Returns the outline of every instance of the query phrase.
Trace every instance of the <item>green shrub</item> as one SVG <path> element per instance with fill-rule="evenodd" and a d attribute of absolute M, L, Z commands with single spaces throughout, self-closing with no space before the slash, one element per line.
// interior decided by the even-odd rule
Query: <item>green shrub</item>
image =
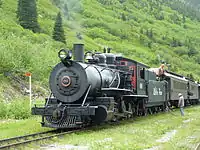
<path fill-rule="evenodd" d="M 94 27 L 96 28 L 94 28 L 90 30 L 88 30 L 88 34 L 91 38 L 95 39 L 96 38 L 101 38 L 105 40 L 112 41 L 119 40 L 119 38 L 112 35 L 106 32 L 104 29 L 98 28 Z"/>
<path fill-rule="evenodd" d="M 0 103 L 0 118 L 5 119 L 9 118 L 16 119 L 25 119 L 30 117 L 31 115 L 29 105 L 29 100 L 27 99 L 18 99 L 10 102 L 6 102 L 2 101 Z"/>
<path fill-rule="evenodd" d="M 0 102 L 0 118 L 7 118 L 8 112 L 8 107 L 7 109 L 8 105 L 7 106 L 4 102 Z"/>
<path fill-rule="evenodd" d="M 2 0 L 0 0 L 0 8 L 2 5 Z"/>

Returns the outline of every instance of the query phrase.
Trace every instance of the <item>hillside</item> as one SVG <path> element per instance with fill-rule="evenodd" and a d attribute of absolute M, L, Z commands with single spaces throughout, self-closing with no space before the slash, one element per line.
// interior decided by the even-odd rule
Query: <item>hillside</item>
<path fill-rule="evenodd" d="M 3 75 L 6 72 L 18 72 L 22 74 L 27 71 L 33 72 L 33 83 L 41 85 L 48 85 L 48 76 L 51 69 L 59 60 L 57 57 L 58 50 L 62 48 L 72 48 L 73 42 L 81 42 L 85 44 L 86 50 L 102 50 L 104 46 L 111 47 L 113 52 L 121 53 L 123 55 L 154 67 L 159 65 L 162 60 L 171 65 L 170 69 L 184 75 L 191 74 L 197 79 L 199 79 L 200 71 L 200 55 L 199 51 L 200 47 L 200 31 L 199 33 L 200 24 L 197 16 L 187 15 L 180 11 L 183 7 L 176 6 L 177 1 L 153 0 L 68 0 L 37 0 L 38 16 L 38 20 L 43 33 L 34 33 L 28 30 L 23 29 L 18 23 L 16 16 L 17 5 L 17 1 L 9 0 L 3 0 L 0 6 L 1 15 L 0 16 L 0 32 L 2 36 L 0 36 L 0 81 L 4 83 L 1 85 L 6 85 L 8 81 Z M 54 41 L 51 37 L 56 16 L 60 8 L 62 12 L 64 21 L 64 27 L 67 41 L 67 45 Z M 79 41 L 76 36 L 77 33 L 81 33 L 83 40 Z M 4 87 L 0 87 L 0 93 L 3 92 Z M 0 99 L 4 99 L 3 94 L 0 94 Z M 188 7 L 187 10 L 193 10 Z M 198 14 L 197 10 L 194 14 Z"/>

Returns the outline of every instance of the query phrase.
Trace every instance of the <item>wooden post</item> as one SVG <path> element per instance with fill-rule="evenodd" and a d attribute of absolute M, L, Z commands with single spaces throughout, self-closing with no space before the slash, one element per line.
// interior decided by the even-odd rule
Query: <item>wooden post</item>
<path fill-rule="evenodd" d="M 31 73 L 30 72 L 26 72 L 25 75 L 25 76 L 29 77 L 29 91 L 28 89 L 29 95 L 29 102 L 30 100 L 29 105 L 31 111 L 32 103 L 32 99 L 31 101 L 32 96 L 32 92 L 31 85 L 32 87 L 31 82 Z"/>

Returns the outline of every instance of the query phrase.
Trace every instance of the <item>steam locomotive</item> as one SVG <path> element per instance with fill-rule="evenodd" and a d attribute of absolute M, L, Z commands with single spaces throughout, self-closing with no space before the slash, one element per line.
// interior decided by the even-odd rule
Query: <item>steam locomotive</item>
<path fill-rule="evenodd" d="M 38 107 L 36 106 L 32 108 L 32 115 L 42 115 L 42 126 L 56 128 L 78 128 L 93 124 L 99 124 L 104 122 L 120 120 L 120 119 L 143 115 L 150 114 L 165 110 L 170 105 L 177 106 L 178 100 L 178 93 L 182 93 L 186 99 L 187 104 L 189 105 L 198 103 L 200 95 L 199 85 L 190 79 L 174 73 L 166 71 L 162 77 L 158 76 L 151 68 L 144 64 L 121 56 L 110 53 L 110 49 L 104 49 L 103 53 L 96 52 L 94 53 L 89 51 L 84 53 L 84 44 L 74 44 L 73 48 L 74 60 L 71 60 L 72 56 L 72 51 L 65 50 L 63 49 L 59 51 L 58 55 L 61 60 L 53 69 L 50 75 L 49 82 L 51 93 L 49 97 L 45 99 L 45 103 L 44 107 Z"/>

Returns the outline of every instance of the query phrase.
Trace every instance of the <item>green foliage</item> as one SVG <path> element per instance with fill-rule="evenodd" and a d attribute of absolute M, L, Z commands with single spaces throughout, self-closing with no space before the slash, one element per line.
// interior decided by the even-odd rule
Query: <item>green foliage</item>
<path fill-rule="evenodd" d="M 194 2 L 194 0 L 188 0 L 182 1 L 176 0 L 170 1 L 172 0 L 165 0 L 165 4 L 168 6 L 170 6 L 170 8 L 180 13 L 180 14 L 184 14 L 186 17 L 190 17 L 193 20 L 197 19 L 198 20 L 200 19 L 200 15 L 199 13 L 198 6 L 199 2 Z M 189 1 L 191 2 L 188 2 Z"/>
<path fill-rule="evenodd" d="M 37 10 L 36 1 L 34 0 L 18 0 L 17 17 L 21 26 L 26 29 L 29 29 L 33 31 L 34 32 L 39 32 L 40 30 L 40 29 L 37 19 Z"/>
<path fill-rule="evenodd" d="M 1 120 L 3 117 L 3 119 L 7 118 L 20 119 L 25 119 L 30 117 L 31 115 L 29 105 L 29 100 L 27 99 L 18 99 L 20 100 L 16 100 L 11 102 L 4 102 L 0 101 L 0 116 Z"/>
<path fill-rule="evenodd" d="M 178 47 L 174 49 L 174 51 L 177 55 L 181 56 L 186 55 L 188 55 L 188 49 L 185 47 Z"/>
<path fill-rule="evenodd" d="M 88 30 L 88 34 L 92 39 L 99 38 L 107 40 L 112 40 L 115 41 L 113 40 L 118 40 L 120 39 L 116 37 L 111 35 L 111 34 L 108 33 L 104 30 L 100 28 L 92 28 L 94 29 Z"/>
<path fill-rule="evenodd" d="M 53 34 L 53 36 L 52 36 L 54 40 L 62 42 L 66 44 L 66 41 L 63 27 L 62 23 L 62 19 L 60 11 L 57 15 L 55 24 Z"/>
<path fill-rule="evenodd" d="M 104 5 L 113 5 L 119 2 L 116 1 L 118 0 L 98 0 L 98 2 Z"/>
<path fill-rule="evenodd" d="M 188 55 L 189 57 L 194 56 L 198 54 L 198 52 L 195 48 L 191 47 L 190 49 L 189 47 Z"/>
<path fill-rule="evenodd" d="M 119 3 L 115 1 L 107 2 L 100 0 L 91 4 L 89 8 L 88 6 L 89 1 L 85 0 L 85 9 L 83 15 L 83 25 L 86 29 L 86 35 L 87 35 L 96 41 L 101 45 L 108 45 L 108 43 L 118 52 L 120 52 L 126 55 L 126 53 L 131 53 L 129 46 L 144 49 L 143 53 L 146 53 L 147 59 L 141 54 L 137 51 L 132 55 L 127 55 L 130 57 L 148 64 L 151 66 L 158 66 L 160 61 L 152 60 L 157 53 L 161 53 L 164 55 L 161 56 L 163 60 L 171 64 L 171 69 L 176 72 L 187 74 L 183 71 L 181 67 L 190 65 L 193 68 L 189 68 L 189 72 L 192 71 L 198 72 L 192 64 L 198 62 L 198 49 L 200 48 L 197 43 L 200 42 L 200 39 L 194 37 L 199 37 L 192 34 L 198 34 L 198 29 L 196 23 L 191 21 L 186 14 L 182 14 L 178 11 L 169 8 L 176 5 L 176 1 L 168 1 L 160 0 L 156 1 L 152 0 L 148 1 L 147 0 L 139 1 L 124 1 Z M 122 46 L 125 50 L 126 48 L 126 52 L 122 49 L 120 49 Z M 187 37 L 185 36 L 185 32 L 188 32 Z M 104 4 L 99 6 L 98 7 L 98 3 Z M 187 61 L 189 64 L 185 65 Z M 195 65 L 198 69 L 200 67 Z M 102 14 L 103 11 L 106 15 Z"/>
<path fill-rule="evenodd" d="M 3 0 L 0 0 L 0 7 L 1 7 L 3 2 L 1 1 Z"/>
<path fill-rule="evenodd" d="M 198 55 L 194 57 L 196 62 L 196 63 L 200 64 L 200 55 L 198 53 Z"/>
<path fill-rule="evenodd" d="M 123 13 L 122 13 L 121 17 L 123 21 L 126 21 L 127 19 L 126 15 Z"/>

